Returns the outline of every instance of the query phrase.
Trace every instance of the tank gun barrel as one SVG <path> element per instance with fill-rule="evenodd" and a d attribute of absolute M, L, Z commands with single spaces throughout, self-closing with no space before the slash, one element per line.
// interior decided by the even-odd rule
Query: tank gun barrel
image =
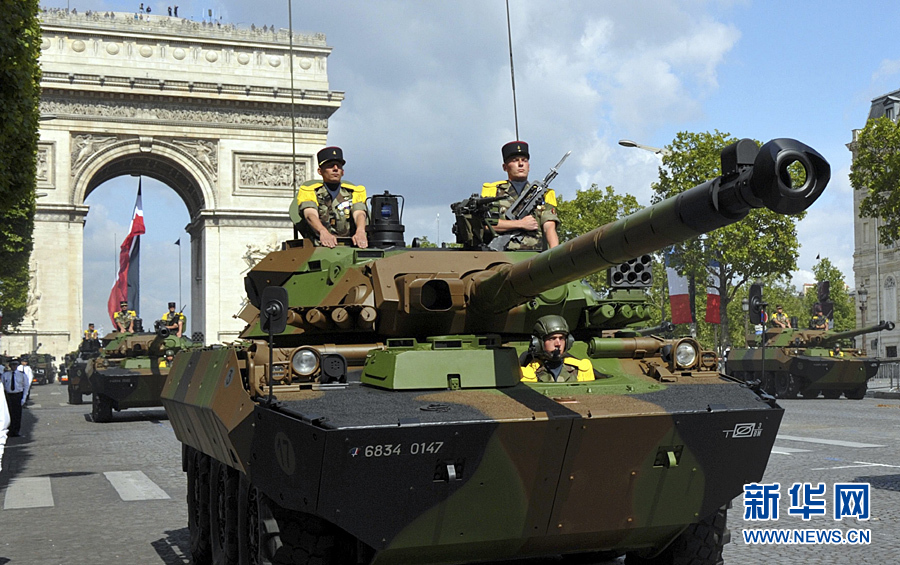
<path fill-rule="evenodd" d="M 647 328 L 637 330 L 637 334 L 641 336 L 656 335 L 656 334 L 667 333 L 674 331 L 674 324 L 668 321 L 662 321 L 659 325 Z"/>
<path fill-rule="evenodd" d="M 759 149 L 753 140 L 743 139 L 724 148 L 721 153 L 722 175 L 621 219 L 595 229 L 530 259 L 472 275 L 467 292 L 471 304 L 482 311 L 496 313 L 505 311 L 557 286 L 728 225 L 743 219 L 751 209 L 765 207 L 779 214 L 795 214 L 806 210 L 821 194 L 830 179 L 830 166 L 818 152 L 797 140 L 782 138 L 769 141 Z M 806 178 L 801 186 L 793 187 L 789 167 L 796 164 L 803 168 Z"/>
<path fill-rule="evenodd" d="M 832 333 L 823 335 L 820 343 L 823 345 L 831 345 L 838 341 L 855 337 L 866 334 L 887 330 L 892 331 L 895 326 L 894 322 L 888 321 L 882 321 L 878 324 L 858 329 Z"/>

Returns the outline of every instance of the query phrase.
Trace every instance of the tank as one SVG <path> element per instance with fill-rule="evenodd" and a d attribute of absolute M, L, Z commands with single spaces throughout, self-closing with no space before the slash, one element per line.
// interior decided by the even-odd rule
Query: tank
<path fill-rule="evenodd" d="M 55 357 L 50 354 L 44 353 L 39 353 L 36 348 L 32 353 L 22 355 L 20 359 L 27 359 L 33 373 L 33 384 L 43 385 L 55 383 L 56 375 Z M 41 344 L 37 344 L 39 349 Z"/>
<path fill-rule="evenodd" d="M 845 346 L 853 337 L 881 331 L 894 329 L 895 323 L 884 320 L 878 324 L 855 330 L 842 331 L 786 328 L 769 328 L 764 335 L 765 347 L 735 348 L 727 353 L 727 372 L 743 381 L 759 381 L 763 389 L 779 398 L 792 399 L 799 394 L 806 398 L 817 398 L 820 394 L 829 399 L 837 399 L 843 394 L 846 398 L 856 400 L 864 398 L 867 390 L 867 382 L 876 375 L 880 362 L 877 358 L 868 357 L 863 351 Z M 841 346 L 837 352 L 834 346 Z"/>
<path fill-rule="evenodd" d="M 68 404 L 78 405 L 82 404 L 84 395 L 93 393 L 88 376 L 93 367 L 92 360 L 99 356 L 104 343 L 107 343 L 118 336 L 118 333 L 110 333 L 101 340 L 83 340 L 76 351 L 66 355 L 65 368 L 68 398 Z"/>
<path fill-rule="evenodd" d="M 120 411 L 130 408 L 162 406 L 160 394 L 170 369 L 166 361 L 167 353 L 175 354 L 184 349 L 202 347 L 200 343 L 196 344 L 188 338 L 171 335 L 161 322 L 157 322 L 155 332 L 120 333 L 116 332 L 105 336 L 99 354 L 86 362 L 84 372 L 89 383 L 92 395 L 92 418 L 94 422 L 105 423 L 112 420 L 113 410 Z"/>
<path fill-rule="evenodd" d="M 716 372 L 717 358 L 690 338 L 671 340 L 639 331 L 652 317 L 640 287 L 619 287 L 603 298 L 580 279 L 610 268 L 638 275 L 648 253 L 742 219 L 753 206 L 794 214 L 811 205 L 829 181 L 829 166 L 816 152 L 796 141 L 781 139 L 760 148 L 746 139 L 722 150 L 723 176 L 541 253 L 405 248 L 392 227 L 385 248 L 315 247 L 308 241 L 288 241 L 249 271 L 244 281 L 249 303 L 242 313 L 248 324 L 237 343 L 178 354 L 161 397 L 183 451 L 191 551 L 194 563 L 442 564 L 563 555 L 600 559 L 628 553 L 630 561 L 717 563 L 727 537 L 726 508 L 747 483 L 761 480 L 784 411 L 769 396 Z M 519 356 L 527 350 L 534 321 L 548 313 L 564 315 L 574 336 L 573 355 L 590 359 L 598 379 L 574 383 L 522 383 Z M 396 200 L 372 198 L 372 241 L 380 241 L 377 224 L 394 215 Z M 808 170 L 808 182 L 797 188 L 784 185 L 788 165 L 797 160 Z M 480 202 L 475 198 L 454 207 L 469 214 L 458 233 L 484 233 L 471 223 Z"/>

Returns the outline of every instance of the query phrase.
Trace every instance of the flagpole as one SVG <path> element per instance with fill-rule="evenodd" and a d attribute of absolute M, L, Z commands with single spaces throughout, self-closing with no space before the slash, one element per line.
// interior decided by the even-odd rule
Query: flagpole
<path fill-rule="evenodd" d="M 178 253 L 179 275 L 178 279 L 179 293 L 179 307 L 183 307 L 184 305 L 182 301 L 182 263 L 181 252 L 180 237 L 178 243 Z"/>

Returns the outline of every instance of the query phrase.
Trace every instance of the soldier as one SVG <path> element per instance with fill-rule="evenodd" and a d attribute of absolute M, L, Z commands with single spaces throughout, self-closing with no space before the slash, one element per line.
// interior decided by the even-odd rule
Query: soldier
<path fill-rule="evenodd" d="M 830 356 L 833 357 L 843 357 L 844 355 L 842 351 L 841 345 L 836 343 L 833 347 L 829 352 Z"/>
<path fill-rule="evenodd" d="M 337 245 L 337 237 L 351 237 L 353 245 L 365 249 L 368 245 L 366 231 L 367 212 L 365 187 L 343 182 L 345 160 L 340 147 L 327 147 L 317 153 L 318 174 L 322 177 L 322 181 L 314 180 L 305 182 L 299 188 L 297 203 L 299 210 L 299 228 L 304 237 L 313 239 L 317 244 L 332 248 Z"/>
<path fill-rule="evenodd" d="M 517 233 L 506 246 L 506 250 L 539 250 L 556 247 L 559 243 L 557 229 L 559 221 L 556 211 L 557 204 L 554 191 L 549 188 L 544 195 L 544 203 L 536 207 L 533 214 L 519 220 L 500 219 L 494 229 L 499 234 L 511 232 Z M 521 141 L 512 141 L 502 147 L 503 164 L 502 169 L 509 175 L 507 180 L 483 184 L 481 197 L 507 196 L 495 204 L 496 208 L 501 215 L 514 203 L 516 199 L 529 184 L 528 179 L 530 168 L 528 143 Z"/>
<path fill-rule="evenodd" d="M 176 302 L 168 302 L 168 312 L 164 314 L 161 319 L 170 333 L 175 333 L 178 338 L 182 337 L 186 319 L 183 313 L 175 311 L 176 306 Z"/>
<path fill-rule="evenodd" d="M 171 350 L 166 350 L 165 355 L 159 362 L 159 368 L 171 368 L 174 358 L 174 352 Z"/>
<path fill-rule="evenodd" d="M 816 305 L 814 311 L 814 315 L 810 322 L 810 329 L 817 329 L 828 330 L 828 320 L 823 314 L 821 306 Z"/>
<path fill-rule="evenodd" d="M 790 321 L 786 314 L 784 314 L 783 309 L 781 305 L 776 305 L 776 312 L 773 316 L 771 322 L 773 327 L 782 328 L 791 328 Z"/>
<path fill-rule="evenodd" d="M 566 320 L 557 314 L 540 317 L 533 328 L 531 345 L 529 351 L 531 360 L 522 366 L 523 382 L 571 382 L 595 380 L 596 374 L 589 360 L 572 357 L 567 352 L 573 343 Z"/>
<path fill-rule="evenodd" d="M 84 330 L 84 334 L 83 341 L 91 341 L 99 339 L 98 336 L 98 332 L 95 330 L 94 323 L 88 323 L 88 329 Z"/>
<path fill-rule="evenodd" d="M 137 316 L 135 312 L 136 311 L 128 310 L 128 301 L 120 301 L 120 311 L 115 313 L 114 318 L 118 332 L 133 332 L 133 327 L 134 321 Z"/>

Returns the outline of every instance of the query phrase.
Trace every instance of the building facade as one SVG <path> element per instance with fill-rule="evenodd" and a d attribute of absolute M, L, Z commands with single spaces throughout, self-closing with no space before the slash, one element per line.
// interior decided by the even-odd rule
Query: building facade
<path fill-rule="evenodd" d="M 866 194 L 864 190 L 853 190 L 854 214 L 854 272 L 856 289 L 866 288 L 867 297 L 865 308 L 859 308 L 861 302 L 857 299 L 857 327 L 875 324 L 882 320 L 893 321 L 900 327 L 900 312 L 898 308 L 897 286 L 900 281 L 900 253 L 895 245 L 883 245 L 878 241 L 877 230 L 879 223 L 878 218 L 860 218 L 860 204 Z M 885 331 L 864 336 L 866 352 L 879 357 L 897 358 L 900 345 L 900 328 L 890 332 Z M 900 113 L 900 90 L 873 99 L 868 119 L 875 119 L 885 116 L 896 122 Z M 860 130 L 853 130 L 853 140 L 847 145 L 856 160 L 856 142 Z"/>

